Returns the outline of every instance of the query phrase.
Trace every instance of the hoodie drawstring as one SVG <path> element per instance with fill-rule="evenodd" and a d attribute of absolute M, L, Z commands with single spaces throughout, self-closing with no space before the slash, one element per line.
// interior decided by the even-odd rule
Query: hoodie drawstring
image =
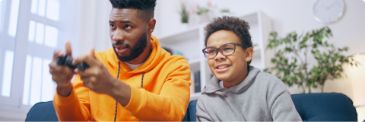
<path fill-rule="evenodd" d="M 116 99 L 115 102 L 116 100 L 115 105 L 115 111 L 114 118 L 114 122 L 116 122 L 116 118 L 117 114 L 118 110 L 117 112 L 118 108 L 117 110 L 118 102 Z M 117 76 L 117 80 L 119 80 L 120 68 L 120 62 L 118 62 L 118 67 Z M 139 87 L 144 88 L 143 86 L 144 82 L 144 73 L 142 73 L 141 82 L 141 86 Z"/>

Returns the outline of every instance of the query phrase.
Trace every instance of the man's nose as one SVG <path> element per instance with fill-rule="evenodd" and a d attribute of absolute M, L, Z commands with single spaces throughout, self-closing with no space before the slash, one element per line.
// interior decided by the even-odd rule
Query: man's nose
<path fill-rule="evenodd" d="M 125 36 L 125 34 L 123 33 L 124 32 L 119 29 L 117 29 L 113 32 L 112 33 L 112 39 L 113 41 L 124 40 Z"/>

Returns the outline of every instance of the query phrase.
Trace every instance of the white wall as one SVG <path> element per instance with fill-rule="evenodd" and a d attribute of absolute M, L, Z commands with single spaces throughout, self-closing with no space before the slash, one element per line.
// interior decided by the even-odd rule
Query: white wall
<path fill-rule="evenodd" d="M 324 26 L 315 20 L 312 13 L 312 6 L 315 0 L 274 0 L 276 1 L 268 0 L 244 0 L 246 1 L 238 0 L 213 0 L 213 2 L 221 8 L 228 8 L 234 13 L 238 15 L 244 15 L 256 11 L 262 11 L 271 18 L 273 25 L 273 29 L 282 34 L 294 31 L 303 32 Z M 99 0 L 83 0 L 84 5 L 80 8 L 83 14 L 81 18 L 81 40 L 90 44 L 86 45 L 82 41 L 82 46 L 87 46 L 87 48 L 95 47 L 97 49 L 103 49 L 110 47 L 110 43 L 108 25 L 108 18 L 111 7 L 109 1 Z M 365 11 L 365 2 L 361 0 L 345 0 L 346 4 L 346 11 L 344 16 L 340 21 L 329 26 L 332 29 L 334 37 L 332 41 L 339 46 L 346 46 L 350 47 L 350 53 L 365 52 L 362 46 L 365 42 L 365 36 L 362 35 L 365 33 L 365 14 L 362 13 Z M 178 13 L 181 1 L 177 0 L 157 0 L 156 12 L 157 24 L 154 34 L 158 36 L 165 36 L 180 31 L 182 26 L 179 21 L 179 17 Z M 79 52 L 84 52 L 84 48 Z"/>
<path fill-rule="evenodd" d="M 238 15 L 244 15 L 256 11 L 261 11 L 265 13 L 272 19 L 273 25 L 273 29 L 277 31 L 282 34 L 287 33 L 293 31 L 303 32 L 324 26 L 315 20 L 312 11 L 312 6 L 315 0 L 243 0 L 213 0 L 213 2 L 221 8 L 228 8 L 234 13 Z M 346 11 L 344 17 L 340 21 L 329 26 L 332 30 L 334 36 L 333 41 L 336 45 L 341 46 L 350 46 L 350 53 L 361 52 L 365 52 L 365 49 L 362 48 L 362 44 L 365 44 L 365 36 L 363 35 L 365 32 L 365 14 L 363 13 L 365 10 L 365 2 L 362 0 L 345 0 L 346 4 Z M 167 33 L 172 33 L 179 29 L 171 27 L 179 27 L 179 21 L 178 10 L 180 1 L 176 0 L 175 1 L 167 0 L 159 0 L 159 6 L 161 11 L 156 12 L 157 14 L 161 14 L 158 19 L 159 35 L 164 35 Z"/>
<path fill-rule="evenodd" d="M 109 0 L 82 0 L 81 3 L 80 9 L 81 13 L 80 20 L 80 36 L 78 44 L 76 48 L 78 52 L 78 55 L 82 55 L 88 53 L 91 49 L 95 48 L 97 50 L 102 50 L 106 49 L 111 46 L 111 42 L 109 36 L 109 26 L 108 28 L 109 15 L 111 8 L 111 4 L 110 6 Z"/>

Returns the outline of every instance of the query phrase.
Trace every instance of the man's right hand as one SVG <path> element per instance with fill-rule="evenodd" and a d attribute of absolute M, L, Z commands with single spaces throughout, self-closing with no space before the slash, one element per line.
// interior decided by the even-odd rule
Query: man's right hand
<path fill-rule="evenodd" d="M 69 55 L 71 56 L 72 54 L 71 44 L 68 41 L 65 45 L 65 51 L 64 55 L 61 51 L 56 51 L 54 52 L 52 61 L 49 65 L 49 70 L 52 76 L 53 82 L 54 80 L 57 85 L 57 93 L 62 96 L 69 96 L 72 90 L 72 86 L 71 81 L 72 78 L 75 73 L 75 71 L 66 66 L 61 66 L 57 64 L 57 60 L 58 60 L 60 56 Z"/>

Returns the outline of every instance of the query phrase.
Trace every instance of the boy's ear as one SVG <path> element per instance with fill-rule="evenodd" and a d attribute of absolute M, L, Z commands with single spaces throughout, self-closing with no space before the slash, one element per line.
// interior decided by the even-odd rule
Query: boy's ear
<path fill-rule="evenodd" d="M 253 56 L 253 47 L 248 47 L 250 48 L 246 48 L 245 51 L 245 56 L 244 54 L 245 57 L 244 58 L 246 62 L 248 62 L 252 60 Z"/>

